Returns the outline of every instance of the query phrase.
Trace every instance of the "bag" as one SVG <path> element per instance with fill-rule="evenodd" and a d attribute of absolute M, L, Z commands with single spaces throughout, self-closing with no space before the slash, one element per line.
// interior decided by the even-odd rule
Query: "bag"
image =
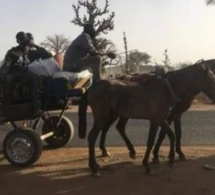
<path fill-rule="evenodd" d="M 28 67 L 29 72 L 35 73 L 36 75 L 45 77 L 49 77 L 53 76 L 56 72 L 60 71 L 59 65 L 58 64 L 56 60 L 52 57 L 51 58 L 40 60 L 36 60 L 29 64 Z"/>

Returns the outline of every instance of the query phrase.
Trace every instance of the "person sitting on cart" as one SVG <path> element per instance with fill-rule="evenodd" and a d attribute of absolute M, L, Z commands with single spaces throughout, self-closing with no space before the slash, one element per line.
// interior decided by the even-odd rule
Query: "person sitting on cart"
<path fill-rule="evenodd" d="M 27 71 L 27 66 L 30 62 L 29 57 L 28 59 L 29 49 L 29 40 L 26 34 L 22 31 L 16 34 L 16 38 L 18 45 L 19 46 L 13 47 L 6 53 L 6 54 L 3 65 L 0 69 L 0 73 L 6 77 L 6 82 L 4 83 L 5 89 L 4 88 L 5 99 L 7 104 L 11 104 L 13 100 L 12 98 L 13 94 L 14 85 L 18 82 L 23 82 L 29 85 L 30 91 L 30 98 L 32 105 L 32 116 L 34 117 L 39 116 L 43 113 L 40 109 L 39 97 L 38 92 L 38 87 L 39 83 L 37 75 Z"/>
<path fill-rule="evenodd" d="M 116 57 L 114 53 L 111 52 L 107 53 L 101 53 L 97 51 L 93 44 L 93 40 L 95 39 L 96 35 L 96 31 L 93 25 L 91 24 L 85 24 L 83 30 L 83 32 L 75 39 L 72 42 L 66 51 L 64 58 L 63 66 L 63 70 L 65 71 L 76 72 L 80 72 L 87 69 L 91 68 L 93 76 L 93 82 L 97 82 L 98 81 L 102 78 L 100 74 L 100 71 L 102 63 L 101 56 L 106 55 L 112 59 Z"/>
<path fill-rule="evenodd" d="M 35 68 L 36 63 L 39 66 L 43 65 L 44 66 L 43 71 L 43 77 L 45 74 L 54 74 L 56 70 L 56 72 L 57 72 L 63 69 L 61 67 L 59 63 L 60 62 L 56 59 L 56 55 L 54 56 L 48 51 L 43 47 L 39 46 L 36 43 L 35 45 L 33 34 L 29 32 L 25 34 L 28 36 L 29 42 L 29 48 L 28 57 L 30 61 L 30 63 L 33 63 Z M 35 62 L 35 60 L 40 61 L 39 63 Z M 33 64 L 29 64 L 30 67 Z M 41 72 L 41 68 L 38 67 L 40 70 Z M 45 75 L 47 76 L 49 75 Z M 38 72 L 37 73 L 38 75 Z"/>
<path fill-rule="evenodd" d="M 28 57 L 30 61 L 30 63 L 34 61 L 34 60 L 41 59 L 47 59 L 53 57 L 51 53 L 44 48 L 39 46 L 36 43 L 35 45 L 33 34 L 29 32 L 27 33 L 26 34 L 29 40 L 29 48 Z"/>

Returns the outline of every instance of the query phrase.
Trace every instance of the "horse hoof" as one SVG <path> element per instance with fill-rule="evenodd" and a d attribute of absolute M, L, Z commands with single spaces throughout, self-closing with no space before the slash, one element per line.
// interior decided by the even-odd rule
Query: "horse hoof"
<path fill-rule="evenodd" d="M 187 160 L 186 156 L 182 155 L 179 155 L 178 159 L 181 161 L 187 161 Z"/>
<path fill-rule="evenodd" d="M 98 164 L 96 164 L 96 169 L 101 169 L 101 166 Z"/>
<path fill-rule="evenodd" d="M 96 171 L 98 172 L 93 172 L 92 175 L 92 177 L 96 178 L 100 178 L 101 176 L 100 172 Z"/>
<path fill-rule="evenodd" d="M 160 165 L 160 163 L 159 159 L 152 159 L 152 164 L 156 165 Z"/>
<path fill-rule="evenodd" d="M 174 162 L 173 161 L 169 161 L 168 164 L 170 168 L 173 168 Z"/>
<path fill-rule="evenodd" d="M 110 157 L 112 155 L 110 153 L 106 151 L 107 152 L 102 152 L 102 155 L 100 156 L 105 157 Z"/>
<path fill-rule="evenodd" d="M 146 168 L 145 170 L 145 174 L 148 175 L 152 174 L 151 173 L 151 169 L 150 168 Z"/>
<path fill-rule="evenodd" d="M 130 153 L 129 156 L 131 159 L 136 159 L 136 154 L 134 153 Z"/>

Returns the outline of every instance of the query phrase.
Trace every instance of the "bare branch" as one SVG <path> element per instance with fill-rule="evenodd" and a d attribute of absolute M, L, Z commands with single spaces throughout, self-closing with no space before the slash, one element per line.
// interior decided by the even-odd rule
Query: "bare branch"
<path fill-rule="evenodd" d="M 215 5 L 215 0 L 206 0 L 206 5 Z"/>
<path fill-rule="evenodd" d="M 113 20 L 115 16 L 114 12 L 109 13 L 109 0 L 104 0 L 105 2 L 103 7 L 99 8 L 97 4 L 97 0 L 78 0 L 77 5 L 72 5 L 73 8 L 75 13 L 75 18 L 71 21 L 76 25 L 82 26 L 86 23 L 90 23 L 94 25 L 96 29 L 96 36 L 102 34 L 106 34 L 110 31 L 114 29 L 114 22 Z M 114 52 L 116 50 L 114 49 L 113 48 L 114 44 L 110 41 L 107 40 L 103 38 L 99 38 L 99 39 L 94 40 L 94 44 L 97 50 L 102 51 L 107 51 L 111 48 Z M 85 11 L 81 17 L 80 15 L 80 10 L 83 8 Z"/>
<path fill-rule="evenodd" d="M 105 4 L 103 8 L 103 9 L 98 8 L 97 4 L 97 0 L 92 0 L 91 2 L 88 0 L 79 0 L 76 6 L 73 4 L 72 6 L 75 12 L 75 18 L 71 21 L 76 25 L 83 26 L 85 22 L 86 23 L 89 23 L 94 24 L 95 27 L 97 27 L 96 31 L 96 35 L 100 34 L 101 33 L 107 34 L 108 32 L 114 29 L 114 23 L 113 18 L 115 17 L 115 13 L 113 11 L 107 18 L 99 19 L 99 17 L 103 17 L 105 15 L 109 13 L 109 1 L 107 0 L 105 0 Z M 81 7 L 85 9 L 87 14 L 87 16 L 85 13 L 82 18 L 82 20 L 79 14 L 80 13 L 80 9 Z"/>
<path fill-rule="evenodd" d="M 41 46 L 45 47 L 48 50 L 56 54 L 62 53 L 66 53 L 65 52 L 68 47 L 70 43 L 69 39 L 67 38 L 62 34 L 56 34 L 52 36 L 47 36 L 45 40 L 41 43 Z"/>

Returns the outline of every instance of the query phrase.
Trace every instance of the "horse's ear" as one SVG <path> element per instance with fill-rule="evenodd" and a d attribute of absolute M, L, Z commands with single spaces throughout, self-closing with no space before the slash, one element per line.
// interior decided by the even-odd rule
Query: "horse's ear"
<path fill-rule="evenodd" d="M 204 59 L 201 59 L 199 60 L 194 64 L 202 64 L 204 61 Z"/>
<path fill-rule="evenodd" d="M 203 63 L 204 64 L 200 64 L 200 67 L 207 72 L 211 69 L 210 68 L 207 64 Z"/>

